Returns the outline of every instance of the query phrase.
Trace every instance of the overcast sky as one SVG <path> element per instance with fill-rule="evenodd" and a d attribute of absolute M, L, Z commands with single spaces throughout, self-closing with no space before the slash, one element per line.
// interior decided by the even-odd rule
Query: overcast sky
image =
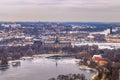
<path fill-rule="evenodd" d="M 94 22 L 120 22 L 120 0 L 0 0 L 0 21 L 77 21 Z"/>

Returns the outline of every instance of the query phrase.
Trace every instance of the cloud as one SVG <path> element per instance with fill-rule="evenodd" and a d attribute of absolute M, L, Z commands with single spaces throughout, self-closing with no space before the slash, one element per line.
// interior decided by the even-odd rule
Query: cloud
<path fill-rule="evenodd" d="M 1 0 L 0 3 L 2 5 L 53 5 L 51 6 L 57 5 L 61 7 L 63 6 L 64 7 L 93 7 L 94 9 L 95 6 L 98 7 L 116 6 L 120 5 L 120 0 Z"/>
<path fill-rule="evenodd" d="M 120 6 L 120 0 L 1 0 L 0 2 L 0 6 L 4 7 L 17 6 L 21 6 L 28 7 L 26 6 L 40 7 L 44 7 L 49 8 L 47 7 L 51 8 L 51 7 L 53 8 L 54 7 L 63 9 L 70 8 L 68 9 L 72 8 L 70 9 L 74 8 L 78 9 L 81 8 L 85 8 L 94 9 L 99 8 L 97 9 L 102 8 L 107 8 L 116 7 Z"/>
<path fill-rule="evenodd" d="M 114 20 L 116 19 L 120 21 L 120 4 L 120 0 L 0 0 L 0 18 L 4 19 L 5 15 L 7 20 L 12 18 L 16 19 L 33 20 L 31 19 L 40 20 L 71 20 L 69 19 L 78 20 L 92 20 L 90 19 L 97 20 L 102 20 L 102 19 L 106 20 L 110 17 L 112 18 L 108 20 Z"/>
<path fill-rule="evenodd" d="M 0 1 L 1 6 L 2 5 L 6 5 L 4 6 L 9 5 L 9 6 L 14 5 L 19 5 L 17 6 L 22 5 L 36 5 L 40 4 L 43 5 L 41 4 L 46 5 L 44 4 L 49 5 L 47 4 L 52 5 L 53 3 L 57 3 L 61 1 L 57 0 L 2 0 L 4 1 Z"/>

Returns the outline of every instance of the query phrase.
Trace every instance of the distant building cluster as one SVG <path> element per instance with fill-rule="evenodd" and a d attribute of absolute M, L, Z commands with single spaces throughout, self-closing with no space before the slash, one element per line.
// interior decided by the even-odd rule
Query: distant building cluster
<path fill-rule="evenodd" d="M 97 27 L 88 25 L 75 25 L 63 24 L 65 25 L 58 23 L 31 23 L 23 22 L 25 23 L 20 22 L 22 23 L 1 23 L 0 38 L 0 46 L 21 46 L 32 45 L 37 41 L 38 41 L 42 42 L 42 46 L 51 47 L 65 47 L 72 46 L 72 47 L 84 45 L 98 45 L 100 49 L 103 49 L 103 45 L 105 49 L 109 47 L 109 49 L 116 48 L 120 48 L 120 45 L 116 46 L 115 42 L 116 43 L 119 43 L 120 41 L 120 34 L 115 32 L 112 28 L 113 27 L 107 28 L 106 32 L 104 31 L 99 31 L 99 29 Z M 116 28 L 117 29 L 116 32 L 120 32 L 118 30 L 120 29 Z M 110 43 L 115 43 L 111 45 L 110 44 Z"/>

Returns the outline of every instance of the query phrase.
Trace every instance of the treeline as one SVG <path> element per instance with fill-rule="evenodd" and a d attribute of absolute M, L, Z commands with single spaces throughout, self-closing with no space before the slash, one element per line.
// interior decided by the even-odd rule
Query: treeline
<path fill-rule="evenodd" d="M 75 54 L 79 54 L 83 56 L 81 57 L 84 57 L 88 59 L 90 57 L 91 57 L 96 54 L 104 54 L 112 61 L 116 62 L 120 62 L 120 58 L 119 60 L 120 54 L 120 49 L 114 50 L 116 49 L 112 50 L 107 49 L 101 50 L 100 49 L 99 51 L 98 46 L 95 45 L 91 46 L 85 45 L 87 46 L 75 47 L 71 47 L 73 46 L 67 47 L 45 47 L 40 44 L 36 44 L 32 45 L 22 46 L 12 47 L 14 46 L 8 47 L 1 47 L 0 50 L 0 57 L 4 56 L 11 57 L 13 58 L 11 59 L 18 59 L 23 56 L 30 56 L 40 54 L 53 53 L 51 52 L 56 53 L 62 52 L 60 53 Z"/>

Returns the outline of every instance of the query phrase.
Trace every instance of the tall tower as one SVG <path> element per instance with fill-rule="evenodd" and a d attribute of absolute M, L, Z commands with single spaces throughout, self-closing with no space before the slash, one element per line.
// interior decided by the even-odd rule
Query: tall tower
<path fill-rule="evenodd" d="M 110 34 L 113 34 L 112 29 L 112 27 L 110 27 Z"/>

